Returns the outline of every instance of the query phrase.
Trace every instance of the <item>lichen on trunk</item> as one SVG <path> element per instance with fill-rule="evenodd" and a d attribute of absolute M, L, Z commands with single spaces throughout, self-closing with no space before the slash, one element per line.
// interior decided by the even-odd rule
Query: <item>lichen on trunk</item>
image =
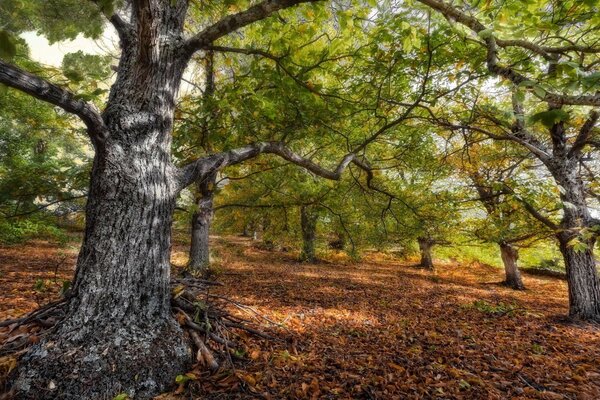
<path fill-rule="evenodd" d="M 13 388 L 16 399 L 106 399 L 123 392 L 136 399 L 150 398 L 172 385 L 177 374 L 185 370 L 191 361 L 191 353 L 182 331 L 171 314 L 170 299 L 170 255 L 172 218 L 179 190 L 178 173 L 171 160 L 171 139 L 175 98 L 187 59 L 178 54 L 177 42 L 168 38 L 181 36 L 187 2 L 180 2 L 175 7 L 146 10 L 134 16 L 141 28 L 139 34 L 130 36 L 128 45 L 124 46 L 116 81 L 112 88 L 103 118 L 109 135 L 96 145 L 86 212 L 86 227 L 66 314 L 53 331 L 24 356 L 14 374 Z M 161 23 L 150 23 L 148 18 Z"/>
<path fill-rule="evenodd" d="M 563 204 L 563 216 L 556 236 L 559 243 L 559 248 L 564 260 L 568 284 L 569 300 L 569 317 L 580 320 L 600 321 L 600 280 L 593 251 L 596 240 L 595 233 L 590 228 L 594 224 L 586 201 L 586 190 L 582 181 L 578 174 L 579 162 L 577 158 L 560 159 L 549 165 L 551 171 L 556 181 L 561 187 L 561 200 Z"/>

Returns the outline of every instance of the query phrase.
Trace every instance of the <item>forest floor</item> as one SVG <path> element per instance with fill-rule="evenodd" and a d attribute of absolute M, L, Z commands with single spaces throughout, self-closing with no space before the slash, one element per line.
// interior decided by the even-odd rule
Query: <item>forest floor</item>
<path fill-rule="evenodd" d="M 567 323 L 563 317 L 567 310 L 567 290 L 565 281 L 549 277 L 525 276 L 526 292 L 513 291 L 498 284 L 502 279 L 502 271 L 485 265 L 473 264 L 439 263 L 435 273 L 413 268 L 410 263 L 381 254 L 368 254 L 361 262 L 353 262 L 340 255 L 316 264 L 298 264 L 293 254 L 260 250 L 245 238 L 215 238 L 217 279 L 226 285 L 214 290 L 250 307 L 283 327 L 278 330 L 284 341 L 269 341 L 252 337 L 243 337 L 244 361 L 235 362 L 235 371 L 226 368 L 206 378 L 188 382 L 185 396 L 165 395 L 160 398 L 265 399 L 451 399 L 600 399 L 600 328 L 594 325 Z M 18 316 L 58 296 L 64 280 L 71 279 L 77 249 L 64 250 L 44 242 L 34 242 L 23 246 L 0 248 L 0 320 Z M 174 245 L 173 264 L 185 265 L 185 245 Z"/>

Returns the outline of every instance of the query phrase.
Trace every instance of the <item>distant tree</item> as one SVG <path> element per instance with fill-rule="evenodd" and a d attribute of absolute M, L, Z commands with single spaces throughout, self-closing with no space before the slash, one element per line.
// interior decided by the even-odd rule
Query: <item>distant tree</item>
<path fill-rule="evenodd" d="M 533 244 L 535 241 L 547 238 L 552 234 L 547 228 L 528 213 L 514 196 L 514 187 L 521 187 L 521 193 L 525 185 L 543 185 L 535 176 L 539 171 L 533 164 L 531 156 L 520 147 L 509 142 L 497 142 L 490 139 L 482 141 L 478 139 L 469 144 L 470 135 L 466 135 L 467 143 L 463 151 L 457 151 L 453 158 L 459 172 L 467 181 L 472 190 L 467 192 L 485 213 L 485 217 L 472 217 L 468 227 L 478 240 L 498 244 L 505 271 L 505 285 L 520 291 L 525 288 L 518 265 L 519 255 L 519 247 Z M 540 190 L 530 193 L 539 199 L 545 198 Z"/>

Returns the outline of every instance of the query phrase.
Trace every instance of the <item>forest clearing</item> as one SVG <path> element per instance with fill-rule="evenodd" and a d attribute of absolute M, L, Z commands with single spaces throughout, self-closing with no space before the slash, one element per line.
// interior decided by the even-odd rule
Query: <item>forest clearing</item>
<path fill-rule="evenodd" d="M 480 398 L 493 399 L 597 399 L 600 395 L 600 329 L 587 325 L 572 325 L 564 318 L 566 282 L 557 278 L 524 275 L 528 291 L 514 291 L 500 284 L 503 278 L 502 270 L 482 264 L 462 265 L 451 262 L 441 264 L 435 273 L 414 267 L 414 262 L 379 253 L 368 254 L 360 263 L 334 253 L 329 260 L 313 264 L 299 263 L 293 254 L 258 249 L 250 239 L 238 237 L 213 238 L 220 258 L 216 279 L 225 285 L 214 290 L 252 308 L 261 315 L 282 326 L 274 328 L 283 342 L 261 339 L 248 334 L 241 337 L 241 359 L 234 361 L 234 370 L 225 363 L 223 370 L 211 375 L 196 367 L 197 380 L 187 381 L 184 392 L 210 399 L 330 399 Z M 49 243 L 33 243 L 25 247 L 0 249 L 1 281 L 8 289 L 0 306 L 0 315 L 4 318 L 15 317 L 36 307 L 37 303 L 56 299 L 61 282 L 72 275 L 76 252 L 64 253 Z M 186 247 L 179 243 L 173 251 L 173 264 L 181 266 L 187 262 Z M 31 279 L 47 282 L 44 290 L 35 290 Z M 159 399 L 186 398 L 182 395 L 166 394 Z M 268 328 L 271 324 L 264 319 L 261 324 Z"/>
<path fill-rule="evenodd" d="M 600 263 L 600 0 L 0 0 L 0 400 L 264 399 L 599 399 Z"/>

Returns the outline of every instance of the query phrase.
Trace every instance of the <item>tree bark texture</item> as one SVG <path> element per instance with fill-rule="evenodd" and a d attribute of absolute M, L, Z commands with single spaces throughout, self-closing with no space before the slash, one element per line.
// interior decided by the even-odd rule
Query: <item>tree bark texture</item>
<path fill-rule="evenodd" d="M 300 261 L 312 263 L 316 261 L 315 245 L 318 214 L 314 207 L 310 206 L 306 206 L 302 205 L 300 209 L 302 240 L 302 251 L 300 257 Z"/>
<path fill-rule="evenodd" d="M 504 242 L 499 244 L 501 255 L 502 260 L 505 270 L 505 284 L 511 288 L 518 290 L 523 290 L 524 286 L 519 268 L 518 267 L 518 262 L 519 256 L 518 249 L 512 245 Z"/>
<path fill-rule="evenodd" d="M 191 364 L 191 352 L 180 328 L 172 316 L 170 305 L 170 231 L 175 202 L 179 192 L 179 175 L 171 160 L 170 152 L 175 98 L 187 59 L 179 56 L 177 38 L 181 36 L 187 2 L 178 1 L 176 6 L 168 7 L 154 2 L 133 17 L 140 28 L 138 35 L 129 37 L 129 45 L 124 45 L 116 82 L 112 88 L 103 118 L 109 134 L 96 147 L 87 206 L 85 235 L 78 259 L 66 317 L 57 325 L 56 330 L 34 347 L 23 358 L 14 375 L 13 388 L 17 399 L 107 399 L 124 392 L 136 399 L 150 398 L 173 385 L 176 376 Z"/>
<path fill-rule="evenodd" d="M 432 249 L 435 244 L 435 241 L 429 238 L 425 238 L 421 237 L 422 238 L 418 238 L 418 242 L 420 253 L 421 260 L 419 265 L 420 267 L 432 270 L 434 269 L 432 254 Z"/>
<path fill-rule="evenodd" d="M 569 296 L 569 316 L 575 319 L 600 321 L 600 281 L 593 252 L 596 239 L 592 237 L 587 239 L 582 236 L 582 230 L 592 226 L 592 218 L 586 202 L 585 187 L 578 173 L 578 159 L 565 157 L 550 164 L 549 168 L 557 184 L 561 186 L 561 199 L 563 203 L 563 217 L 557 235 L 560 250 L 564 260 L 567 276 Z M 585 245 L 586 249 L 578 249 L 574 247 L 574 240 L 579 241 Z"/>
<path fill-rule="evenodd" d="M 213 201 L 214 189 L 216 174 L 211 174 L 198 184 L 197 208 L 192 217 L 192 230 L 189 259 L 190 259 L 188 268 L 192 274 L 205 274 L 210 266 L 210 250 L 209 237 L 211 224 L 214 212 L 213 209 Z"/>

